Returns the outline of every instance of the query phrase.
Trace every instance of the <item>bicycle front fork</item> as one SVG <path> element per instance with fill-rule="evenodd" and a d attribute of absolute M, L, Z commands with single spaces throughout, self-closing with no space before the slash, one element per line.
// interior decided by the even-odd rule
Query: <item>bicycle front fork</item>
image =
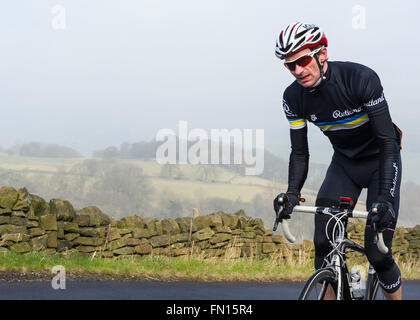
<path fill-rule="evenodd" d="M 342 300 L 342 274 L 340 257 L 338 255 L 334 255 L 332 258 L 331 263 L 335 271 L 337 278 L 337 285 L 336 300 Z"/>

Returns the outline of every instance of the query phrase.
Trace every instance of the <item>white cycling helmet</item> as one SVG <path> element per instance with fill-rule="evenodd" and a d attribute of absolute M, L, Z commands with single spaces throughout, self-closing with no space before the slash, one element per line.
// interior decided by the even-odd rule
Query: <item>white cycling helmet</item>
<path fill-rule="evenodd" d="M 283 59 L 287 56 L 303 49 L 317 46 L 322 44 L 326 47 L 328 46 L 328 42 L 324 32 L 317 26 L 313 24 L 309 24 L 300 22 L 296 22 L 298 23 L 288 25 L 287 27 L 280 32 L 279 36 L 276 41 L 276 46 L 275 53 L 278 58 Z"/>

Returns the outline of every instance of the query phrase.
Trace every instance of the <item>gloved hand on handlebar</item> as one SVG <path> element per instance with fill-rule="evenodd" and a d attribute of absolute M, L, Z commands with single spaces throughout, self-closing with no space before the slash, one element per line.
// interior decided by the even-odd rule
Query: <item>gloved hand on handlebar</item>
<path fill-rule="evenodd" d="M 395 221 L 395 212 L 391 203 L 387 201 L 379 201 L 373 203 L 369 212 L 369 215 L 371 219 L 372 226 L 375 232 L 382 232 L 392 225 Z"/>
<path fill-rule="evenodd" d="M 282 222 L 282 219 L 289 219 L 294 207 L 299 203 L 299 196 L 293 193 L 281 193 L 274 199 L 273 203 L 276 216 L 279 211 L 282 205 L 283 209 L 279 217 L 279 222 Z"/>

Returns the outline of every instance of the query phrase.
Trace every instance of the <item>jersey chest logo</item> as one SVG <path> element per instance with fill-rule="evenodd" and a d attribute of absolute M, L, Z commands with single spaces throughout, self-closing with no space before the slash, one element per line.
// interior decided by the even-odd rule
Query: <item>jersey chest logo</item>
<path fill-rule="evenodd" d="M 347 117 L 355 113 L 358 113 L 362 111 L 362 106 L 360 106 L 360 107 L 352 109 L 347 109 L 343 111 L 339 110 L 337 110 L 333 111 L 332 115 L 334 119 L 340 118 Z"/>
<path fill-rule="evenodd" d="M 352 129 L 360 126 L 368 122 L 369 120 L 367 113 L 362 109 L 362 105 L 353 109 L 349 108 L 342 110 L 334 110 L 328 120 L 324 121 L 314 121 L 314 124 L 319 127 L 323 131 L 334 131 Z"/>

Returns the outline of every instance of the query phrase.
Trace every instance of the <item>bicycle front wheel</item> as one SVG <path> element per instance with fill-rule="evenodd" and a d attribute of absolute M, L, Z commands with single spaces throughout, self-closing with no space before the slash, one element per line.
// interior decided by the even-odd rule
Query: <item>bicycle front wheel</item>
<path fill-rule="evenodd" d="M 338 280 L 335 272 L 330 269 L 319 269 L 309 278 L 304 287 L 299 297 L 299 300 L 315 300 L 334 299 L 337 295 L 337 288 Z"/>

